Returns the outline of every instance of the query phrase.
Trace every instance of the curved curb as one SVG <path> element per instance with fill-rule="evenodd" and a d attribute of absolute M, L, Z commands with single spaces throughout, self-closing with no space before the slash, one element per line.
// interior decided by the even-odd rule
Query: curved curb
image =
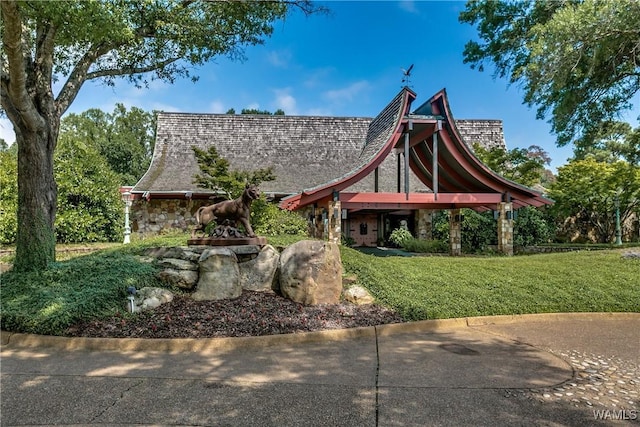
<path fill-rule="evenodd" d="M 386 336 L 410 333 L 433 332 L 438 330 L 513 323 L 572 320 L 594 321 L 611 319 L 640 321 L 640 313 L 544 313 L 534 314 L 485 316 L 418 321 L 375 326 L 302 333 L 249 337 L 199 338 L 154 339 L 136 338 L 103 338 L 65 337 L 15 333 L 0 330 L 0 340 L 3 347 L 43 347 L 67 350 L 116 351 L 151 351 L 175 353 L 190 352 L 225 352 L 239 349 L 264 348 L 282 345 L 289 345 L 347 340 L 366 337 Z"/>

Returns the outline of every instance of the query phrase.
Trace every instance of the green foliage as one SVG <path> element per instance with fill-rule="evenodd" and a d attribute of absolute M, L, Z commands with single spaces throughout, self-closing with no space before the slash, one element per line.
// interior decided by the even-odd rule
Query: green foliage
<path fill-rule="evenodd" d="M 126 298 L 126 290 L 128 286 L 140 287 L 160 285 L 155 278 L 155 269 L 152 265 L 139 262 L 133 256 L 120 253 L 116 250 L 101 252 L 53 264 L 48 270 L 25 273 L 10 271 L 2 275 L 1 318 L 3 329 L 15 332 L 61 335 L 69 326 L 78 321 L 111 316 L 117 313 L 124 313 Z"/>
<path fill-rule="evenodd" d="M 558 136 L 557 145 L 565 145 L 587 133 L 604 121 L 615 119 L 619 112 L 632 107 L 632 98 L 640 89 L 638 60 L 640 36 L 637 24 L 640 20 L 640 3 L 632 0 L 617 0 L 551 1 L 539 0 L 517 1 L 476 0 L 468 2 L 459 19 L 476 27 L 480 41 L 469 41 L 465 47 L 464 61 L 482 70 L 485 61 L 495 65 L 495 74 L 500 77 L 508 77 L 511 83 L 518 83 L 524 90 L 524 100 L 529 106 L 537 105 L 539 119 L 550 114 L 553 132 Z"/>
<path fill-rule="evenodd" d="M 55 203 L 47 199 L 55 190 L 53 159 L 62 115 L 67 111 L 86 81 L 97 80 L 112 86 L 119 77 L 132 83 L 137 87 L 148 87 L 150 81 L 159 80 L 173 83 L 176 78 L 187 77 L 197 80 L 190 71 L 220 55 L 226 55 L 233 59 L 243 59 L 243 47 L 260 44 L 273 33 L 273 23 L 284 18 L 293 9 L 299 9 L 308 14 L 325 10 L 314 6 L 309 1 L 229 2 L 195 0 L 137 1 L 72 1 L 56 2 L 4 0 L 0 3 L 2 47 L 0 57 L 3 66 L 1 103 L 3 110 L 16 129 L 17 143 L 21 148 L 20 193 L 34 196 L 21 198 L 18 213 L 16 264 L 26 268 L 39 269 L 53 259 Z M 38 210 L 42 211 L 43 228 L 30 220 Z"/>
<path fill-rule="evenodd" d="M 640 168 L 623 161 L 612 163 L 597 162 L 594 158 L 590 157 L 584 160 L 573 161 L 558 169 L 557 181 L 549 188 L 549 195 L 555 202 L 552 211 L 560 222 L 569 217 L 575 217 L 576 221 L 592 228 L 596 235 L 598 242 L 603 243 L 610 242 L 613 238 L 615 231 L 615 217 L 616 203 L 619 203 L 621 223 L 625 223 L 640 206 Z"/>
<path fill-rule="evenodd" d="M 305 219 L 297 213 L 281 209 L 276 205 L 265 200 L 264 196 L 253 202 L 251 213 L 251 222 L 255 232 L 260 235 L 274 236 L 283 234 L 288 235 L 306 235 L 308 227 L 306 219 Z"/>
<path fill-rule="evenodd" d="M 545 170 L 544 165 L 550 163 L 550 159 L 547 153 L 540 147 L 533 145 L 526 149 L 516 148 L 507 151 L 503 148 L 498 147 L 494 147 L 487 149 L 477 143 L 473 143 L 474 154 L 487 166 L 502 176 L 510 180 L 526 186 L 532 186 L 541 182 Z"/>
<path fill-rule="evenodd" d="M 230 166 L 228 160 L 220 156 L 214 146 L 210 146 L 207 151 L 198 148 L 194 146 L 192 148 L 200 169 L 200 173 L 195 175 L 194 183 L 200 187 L 214 190 L 226 194 L 228 199 L 232 199 L 240 196 L 248 184 L 252 184 L 259 185 L 263 182 L 272 181 L 276 179 L 272 167 L 259 169 L 252 171 L 230 170 Z"/>
<path fill-rule="evenodd" d="M 15 151 L 6 150 L 0 152 L 0 244 L 9 244 L 15 242 L 16 237 L 17 225 L 17 156 Z"/>
<path fill-rule="evenodd" d="M 531 246 L 549 242 L 554 237 L 555 227 L 553 222 L 544 211 L 529 206 L 517 209 L 517 217 L 514 221 L 514 229 L 513 244 L 516 246 Z"/>
<path fill-rule="evenodd" d="M 119 102 L 111 115 L 98 109 L 91 109 L 79 114 L 69 114 L 61 120 L 61 138 L 74 139 L 90 146 L 101 154 L 106 160 L 110 168 L 120 175 L 120 184 L 125 185 L 133 185 L 140 179 L 147 170 L 151 160 L 155 138 L 155 115 L 133 106 L 129 111 Z"/>
<path fill-rule="evenodd" d="M 640 166 L 640 127 L 633 130 L 630 124 L 623 122 L 604 122 L 586 132 L 584 136 L 575 142 L 574 155 L 573 160 L 583 160 L 590 156 L 600 162 L 613 163 L 617 161 L 624 160 L 635 166 Z"/>
<path fill-rule="evenodd" d="M 57 241 L 62 243 L 83 242 L 112 241 L 120 237 L 122 229 L 122 213 L 123 207 L 118 190 L 120 182 L 117 174 L 111 170 L 102 156 L 92 147 L 72 138 L 68 139 L 63 135 L 60 139 L 55 159 L 55 173 L 58 184 L 58 209 L 56 219 L 56 231 Z"/>
<path fill-rule="evenodd" d="M 438 240 L 422 240 L 414 238 L 410 238 L 405 240 L 402 244 L 402 248 L 409 252 L 420 253 L 448 253 L 449 249 L 449 243 L 444 241 Z"/>
<path fill-rule="evenodd" d="M 402 247 L 407 240 L 414 238 L 407 228 L 399 227 L 401 228 L 394 229 L 391 233 L 388 240 L 398 247 Z"/>
<path fill-rule="evenodd" d="M 636 260 L 623 260 L 619 251 L 589 251 L 509 257 L 374 257 L 343 246 L 341 252 L 345 273 L 357 276 L 359 284 L 365 286 L 379 302 L 398 311 L 406 320 L 418 320 L 493 315 L 506 315 L 530 313 L 564 312 L 635 312 L 639 310 L 640 281 L 637 276 L 640 263 Z"/>
<path fill-rule="evenodd" d="M 55 158 L 55 175 L 58 186 L 58 205 L 55 226 L 56 240 L 61 243 L 111 241 L 120 238 L 122 226 L 122 205 L 118 191 L 120 182 L 117 174 L 111 170 L 103 157 L 92 147 L 75 138 L 69 138 L 64 133 L 60 138 Z M 11 150 L 0 152 L 2 167 L 0 171 L 0 209 L 2 213 L 0 220 L 0 244 L 11 244 L 15 242 L 17 229 L 17 162 L 15 152 Z"/>
<path fill-rule="evenodd" d="M 249 114 L 256 115 L 285 115 L 284 111 L 281 109 L 279 109 L 274 112 L 273 113 L 267 110 L 251 109 L 242 109 L 240 114 L 247 115 L 251 115 Z"/>
<path fill-rule="evenodd" d="M 461 241 L 462 251 L 466 253 L 480 253 L 486 251 L 488 246 L 497 244 L 497 233 L 496 222 L 491 212 L 478 213 L 470 209 L 465 208 L 460 210 L 463 217 L 461 227 Z M 449 241 L 449 214 L 444 211 L 440 211 L 434 216 L 433 225 L 433 235 L 434 239 L 445 241 Z"/>

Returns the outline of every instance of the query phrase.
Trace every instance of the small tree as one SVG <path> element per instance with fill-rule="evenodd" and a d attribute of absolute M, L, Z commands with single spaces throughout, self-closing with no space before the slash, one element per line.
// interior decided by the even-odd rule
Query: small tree
<path fill-rule="evenodd" d="M 214 146 L 209 147 L 206 151 L 193 146 L 192 148 L 201 172 L 200 174 L 196 174 L 194 182 L 200 187 L 210 189 L 225 194 L 228 199 L 232 199 L 240 196 L 248 184 L 260 185 L 263 182 L 272 181 L 276 179 L 272 167 L 258 169 L 253 171 L 231 170 L 228 160 L 220 156 Z"/>

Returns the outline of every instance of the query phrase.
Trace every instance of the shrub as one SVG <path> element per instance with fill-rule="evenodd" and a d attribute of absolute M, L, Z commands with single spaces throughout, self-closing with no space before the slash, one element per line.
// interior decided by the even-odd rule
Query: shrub
<path fill-rule="evenodd" d="M 393 230 L 388 240 L 397 246 L 402 247 L 404 243 L 413 237 L 409 231 L 405 228 L 398 228 Z"/>
<path fill-rule="evenodd" d="M 555 227 L 552 220 L 550 220 L 544 212 L 533 207 L 526 207 L 518 210 L 516 219 L 514 222 L 514 245 L 519 246 L 530 246 L 548 242 L 553 237 Z"/>
<path fill-rule="evenodd" d="M 17 230 L 17 158 L 15 150 L 0 151 L 0 244 L 10 244 L 15 242 Z"/>
<path fill-rule="evenodd" d="M 253 202 L 251 213 L 251 222 L 256 234 L 270 235 L 272 236 L 284 234 L 293 235 L 306 235 L 308 227 L 306 219 L 301 216 L 297 213 L 281 209 L 276 205 L 265 200 L 264 196 Z"/>
<path fill-rule="evenodd" d="M 449 251 L 449 247 L 448 243 L 443 241 L 437 240 L 420 240 L 415 238 L 411 238 L 406 240 L 401 247 L 410 252 L 421 253 L 446 253 Z"/>

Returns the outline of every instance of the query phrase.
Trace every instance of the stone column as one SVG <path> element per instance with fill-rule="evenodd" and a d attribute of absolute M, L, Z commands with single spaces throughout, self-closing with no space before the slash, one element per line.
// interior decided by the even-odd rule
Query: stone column
<path fill-rule="evenodd" d="M 335 243 L 339 245 L 341 244 L 341 201 L 328 201 L 328 220 L 327 241 Z"/>
<path fill-rule="evenodd" d="M 461 245 L 461 230 L 462 218 L 461 209 L 450 209 L 450 227 L 449 231 L 450 235 L 450 256 L 459 256 L 462 254 Z"/>
<path fill-rule="evenodd" d="M 433 238 L 432 228 L 433 218 L 434 211 L 429 209 L 420 209 L 415 212 L 416 235 L 417 239 L 422 240 L 432 240 Z"/>
<path fill-rule="evenodd" d="M 513 206 L 511 202 L 501 202 L 498 206 L 497 232 L 498 234 L 498 252 L 507 255 L 513 255 Z"/>

